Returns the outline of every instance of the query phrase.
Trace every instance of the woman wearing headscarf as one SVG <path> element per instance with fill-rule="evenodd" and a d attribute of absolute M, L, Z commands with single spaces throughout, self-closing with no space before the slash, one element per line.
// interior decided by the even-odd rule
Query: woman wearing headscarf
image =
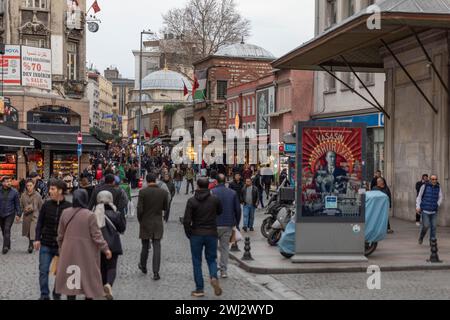
<path fill-rule="evenodd" d="M 22 235 L 29 239 L 28 253 L 32 254 L 33 250 L 33 243 L 35 239 L 35 233 L 37 222 L 39 215 L 43 202 L 41 195 L 35 190 L 35 184 L 32 179 L 28 179 L 25 184 L 25 190 L 20 199 L 20 203 L 23 213 Z"/>
<path fill-rule="evenodd" d="M 103 253 L 101 256 L 101 271 L 103 286 L 106 298 L 109 300 L 113 299 L 112 287 L 116 278 L 118 257 L 123 254 L 122 246 L 121 242 L 120 235 L 124 233 L 126 228 L 126 219 L 125 215 L 119 212 L 113 202 L 113 196 L 111 192 L 107 191 L 102 191 L 97 196 L 97 204 L 94 211 L 97 221 L 97 223 L 112 253 L 112 258 L 108 259 Z"/>
<path fill-rule="evenodd" d="M 61 216 L 58 230 L 59 260 L 57 268 L 56 281 L 56 293 L 67 295 L 69 299 L 74 299 L 78 295 L 83 295 L 88 299 L 100 298 L 105 296 L 103 288 L 100 267 L 100 252 L 104 253 L 107 259 L 111 259 L 112 254 L 98 226 L 96 216 L 88 209 L 88 195 L 85 190 L 79 189 L 73 193 L 73 204 L 71 208 L 64 210 Z"/>

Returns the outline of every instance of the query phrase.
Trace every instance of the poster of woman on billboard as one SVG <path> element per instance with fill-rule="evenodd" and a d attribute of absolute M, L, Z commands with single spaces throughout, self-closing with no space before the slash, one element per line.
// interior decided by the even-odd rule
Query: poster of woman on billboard
<path fill-rule="evenodd" d="M 301 217 L 320 217 L 324 216 L 343 217 L 354 217 L 361 214 L 361 189 L 365 178 L 364 169 L 364 147 L 365 131 L 362 126 L 341 124 L 320 124 L 314 125 L 310 124 L 299 126 L 300 149 L 299 158 L 301 165 L 301 196 L 302 212 Z"/>

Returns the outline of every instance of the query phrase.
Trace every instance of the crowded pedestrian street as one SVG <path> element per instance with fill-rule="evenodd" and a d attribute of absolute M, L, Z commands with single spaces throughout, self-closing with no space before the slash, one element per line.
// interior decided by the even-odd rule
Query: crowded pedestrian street
<path fill-rule="evenodd" d="M 221 281 L 223 288 L 223 296 L 215 297 L 211 287 L 207 287 L 205 300 L 320 300 L 324 299 L 329 300 L 343 299 L 347 300 L 370 299 L 396 300 L 401 299 L 450 299 L 450 283 L 446 281 L 449 271 L 416 271 L 382 272 L 382 291 L 369 291 L 366 285 L 368 275 L 364 272 L 354 273 L 314 273 L 292 274 L 259 274 L 249 273 L 239 267 L 236 262 L 231 261 L 229 278 Z M 119 261 L 117 278 L 113 296 L 118 300 L 192 300 L 190 293 L 193 285 L 192 264 L 188 240 L 178 218 L 183 215 L 188 196 L 183 193 L 175 197 L 173 204 L 172 215 L 165 227 L 165 237 L 162 243 L 162 253 L 161 280 L 156 282 L 149 276 L 143 275 L 138 268 L 138 264 L 141 246 L 138 237 L 138 224 L 136 216 L 127 218 L 127 230 L 123 237 L 124 254 Z M 0 300 L 36 300 L 39 296 L 38 271 L 38 253 L 27 254 L 27 240 L 21 236 L 21 225 L 16 224 L 13 228 L 12 251 L 5 256 L 0 254 L 0 262 L 2 266 Z M 263 210 L 259 209 L 256 215 L 263 216 Z M 258 231 L 251 236 L 262 238 Z M 241 251 L 244 245 L 239 244 Z M 136 205 L 136 196 L 133 201 Z M 203 267 L 206 272 L 206 264 Z"/>

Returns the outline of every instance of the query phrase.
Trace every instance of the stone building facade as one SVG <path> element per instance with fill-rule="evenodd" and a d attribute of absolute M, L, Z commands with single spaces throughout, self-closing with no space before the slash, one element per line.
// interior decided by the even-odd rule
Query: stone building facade
<path fill-rule="evenodd" d="M 2 11 L 0 11 L 0 39 L 7 45 L 21 45 L 31 47 L 47 48 L 51 50 L 51 77 L 52 83 L 51 90 L 40 89 L 33 87 L 17 85 L 5 85 L 4 96 L 10 99 L 12 108 L 16 111 L 18 128 L 26 130 L 28 135 L 36 140 L 34 151 L 18 151 L 17 178 L 23 178 L 31 171 L 38 171 L 46 178 L 56 172 L 70 173 L 78 171 L 78 165 L 76 159 L 76 136 L 79 131 L 83 132 L 86 144 L 81 159 L 81 169 L 88 165 L 88 151 L 104 149 L 105 145 L 89 135 L 89 101 L 85 98 L 86 80 L 85 64 L 86 60 L 86 28 L 85 24 L 86 0 L 78 0 L 78 6 L 75 2 L 64 0 L 58 1 L 40 0 L 36 1 L 22 0 L 2 1 Z"/>
<path fill-rule="evenodd" d="M 218 129 L 225 131 L 227 127 L 227 115 L 226 100 L 228 95 L 227 90 L 233 87 L 256 80 L 270 73 L 273 70 L 270 64 L 275 58 L 271 53 L 260 47 L 254 45 L 242 43 L 239 43 L 221 48 L 214 54 L 194 63 L 195 73 L 206 72 L 206 96 L 204 101 L 195 101 L 194 112 L 194 120 L 202 122 L 204 131 L 210 128 Z"/>

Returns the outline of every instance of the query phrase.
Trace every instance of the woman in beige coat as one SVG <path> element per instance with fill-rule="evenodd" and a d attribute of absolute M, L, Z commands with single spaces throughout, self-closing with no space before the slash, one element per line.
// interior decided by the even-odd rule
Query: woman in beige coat
<path fill-rule="evenodd" d="M 29 242 L 28 253 L 33 253 L 33 243 L 35 239 L 35 231 L 37 222 L 39 215 L 43 202 L 41 195 L 35 190 L 35 185 L 32 179 L 28 179 L 26 182 L 26 190 L 22 195 L 20 199 L 20 203 L 23 213 L 22 235 L 28 238 Z"/>
<path fill-rule="evenodd" d="M 107 259 L 111 259 L 112 254 L 98 226 L 96 216 L 88 209 L 88 195 L 85 190 L 79 189 L 74 192 L 73 197 L 73 207 L 64 210 L 61 216 L 58 231 L 59 258 L 56 275 L 56 293 L 66 295 L 70 299 L 74 299 L 78 295 L 83 295 L 88 299 L 100 298 L 104 296 L 104 292 L 100 267 L 100 253 L 103 252 Z"/>

